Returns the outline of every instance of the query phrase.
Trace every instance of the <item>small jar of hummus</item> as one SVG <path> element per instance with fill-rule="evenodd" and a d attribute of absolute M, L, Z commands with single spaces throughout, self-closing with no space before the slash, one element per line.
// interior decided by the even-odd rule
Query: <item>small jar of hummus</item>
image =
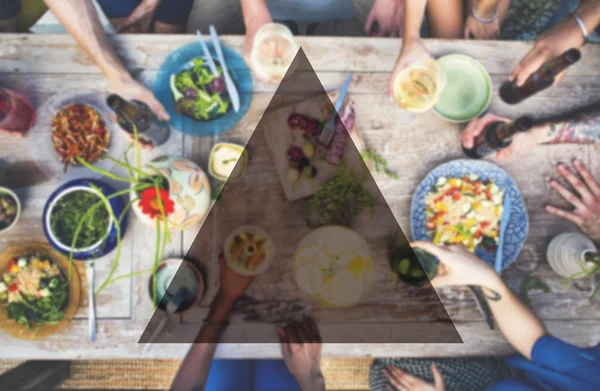
<path fill-rule="evenodd" d="M 209 174 L 215 178 L 222 181 L 231 180 L 238 180 L 244 175 L 246 168 L 248 159 L 247 154 L 242 146 L 230 143 L 217 143 L 211 150 L 209 161 Z"/>

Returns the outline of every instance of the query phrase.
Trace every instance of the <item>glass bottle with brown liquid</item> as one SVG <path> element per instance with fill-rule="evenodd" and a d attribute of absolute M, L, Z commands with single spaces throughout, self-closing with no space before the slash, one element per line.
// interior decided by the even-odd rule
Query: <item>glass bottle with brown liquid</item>
<path fill-rule="evenodd" d="M 530 117 L 524 116 L 512 122 L 501 122 L 499 121 L 491 123 L 478 135 L 475 138 L 473 147 L 468 149 L 463 146 L 464 153 L 469 157 L 475 159 L 479 159 L 491 154 L 497 150 L 504 148 L 510 145 L 512 136 L 517 133 L 529 130 L 533 125 L 533 121 Z"/>
<path fill-rule="evenodd" d="M 135 100 L 129 102 L 116 94 L 110 94 L 107 99 L 108 106 L 116 113 L 118 122 L 122 129 L 128 133 L 133 137 L 134 133 L 134 125 L 137 129 L 138 139 L 144 143 L 159 146 L 163 144 L 168 140 L 170 133 L 170 128 L 168 124 L 157 119 L 148 105 L 143 102 Z"/>
<path fill-rule="evenodd" d="M 571 65 L 579 61 L 581 57 L 581 52 L 577 49 L 570 49 L 558 57 L 545 63 L 525 81 L 525 83 L 520 87 L 516 85 L 516 81 L 511 82 L 507 81 L 503 83 L 500 89 L 500 96 L 505 103 L 512 104 L 516 104 L 524 100 L 538 92 L 550 87 L 555 81 L 555 77 Z"/>

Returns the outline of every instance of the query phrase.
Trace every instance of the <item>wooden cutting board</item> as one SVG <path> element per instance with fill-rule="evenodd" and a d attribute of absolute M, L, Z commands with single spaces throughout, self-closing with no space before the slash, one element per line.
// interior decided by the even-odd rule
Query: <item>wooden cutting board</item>
<path fill-rule="evenodd" d="M 317 176 L 311 180 L 303 179 L 293 182 L 286 180 L 286 172 L 289 167 L 287 155 L 288 148 L 293 145 L 301 146 L 304 141 L 301 130 L 291 130 L 288 126 L 288 119 L 291 114 L 302 114 L 321 121 L 325 121 L 330 118 L 334 109 L 333 104 L 339 95 L 339 90 L 328 95 L 324 94 L 310 99 L 294 103 L 271 112 L 266 113 L 261 121 L 260 126 L 263 131 L 287 200 L 293 201 L 313 195 L 319 189 L 319 185 L 334 177 L 338 166 L 327 163 L 325 151 L 318 151 L 315 157 L 311 162 L 317 169 Z M 352 143 L 349 141 L 343 157 L 347 165 L 360 174 L 365 166 L 361 154 L 366 147 L 355 121 L 353 128 L 349 130 Z M 352 100 L 346 97 L 344 106 Z"/>

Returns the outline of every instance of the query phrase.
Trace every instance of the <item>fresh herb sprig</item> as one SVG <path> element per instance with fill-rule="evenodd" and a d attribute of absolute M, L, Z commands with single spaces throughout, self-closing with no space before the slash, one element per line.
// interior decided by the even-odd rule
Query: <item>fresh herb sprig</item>
<path fill-rule="evenodd" d="M 375 150 L 371 148 L 367 148 L 360 154 L 365 161 L 369 160 L 374 164 L 374 168 L 377 173 L 383 172 L 388 178 L 393 179 L 397 179 L 399 178 L 398 174 L 394 172 L 389 169 L 387 160 L 380 156 Z"/>
<path fill-rule="evenodd" d="M 351 169 L 346 166 L 345 159 L 339 161 L 336 176 L 322 184 L 315 194 L 303 203 L 302 212 L 304 218 L 309 226 L 313 227 L 331 224 L 350 226 L 354 217 L 365 211 L 367 211 L 372 214 L 377 203 L 375 199 L 363 185 L 368 176 L 368 172 L 358 175 Z"/>
<path fill-rule="evenodd" d="M 519 296 L 524 303 L 531 308 L 531 300 L 529 295 L 530 291 L 535 291 L 540 290 L 546 294 L 551 292 L 550 288 L 547 284 L 536 277 L 531 275 L 527 275 L 522 282 L 520 288 L 519 292 Z"/>
<path fill-rule="evenodd" d="M 582 277 L 586 277 L 595 275 L 596 273 L 600 272 L 600 253 L 594 252 L 587 252 L 584 257 L 584 261 L 580 263 L 582 271 L 563 279 L 562 284 L 563 290 L 569 281 Z M 591 302 L 599 292 L 600 294 L 600 283 L 594 290 L 590 296 L 589 299 Z M 584 262 L 589 263 L 594 265 L 586 269 Z"/>

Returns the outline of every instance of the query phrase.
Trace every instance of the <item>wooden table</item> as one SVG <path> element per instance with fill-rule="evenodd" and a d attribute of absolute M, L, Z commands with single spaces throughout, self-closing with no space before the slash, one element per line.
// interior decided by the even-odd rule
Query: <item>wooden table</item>
<path fill-rule="evenodd" d="M 354 74 L 349 93 L 356 103 L 357 121 L 368 145 L 378 151 L 401 177 L 394 181 L 375 174 L 375 179 L 404 232 L 408 235 L 411 196 L 420 180 L 438 164 L 462 156 L 459 145 L 459 126 L 443 121 L 433 113 L 414 115 L 400 109 L 386 95 L 386 84 L 400 46 L 399 39 L 315 38 L 297 38 L 325 88 L 331 90 L 340 87 L 349 71 Z M 554 166 L 558 161 L 568 162 L 575 156 L 580 157 L 597 176 L 600 172 L 599 146 L 547 145 L 498 163 L 515 179 L 523 194 L 530 218 L 529 236 L 517 261 L 502 274 L 515 291 L 526 273 L 532 273 L 549 284 L 552 293 L 532 296 L 533 307 L 552 333 L 570 342 L 584 346 L 600 343 L 600 300 L 590 303 L 587 298 L 595 284 L 589 279 L 573 282 L 565 291 L 545 260 L 545 249 L 549 240 L 558 233 L 578 230 L 575 226 L 545 213 L 542 207 L 545 202 L 561 203 L 559 197 L 546 186 L 546 178 L 554 174 Z M 156 344 L 149 346 L 136 343 L 152 315 L 146 276 L 137 276 L 114 284 L 97 296 L 98 338 L 94 344 L 87 340 L 87 308 L 83 302 L 76 318 L 68 330 L 42 341 L 25 342 L 0 333 L 0 358 L 182 358 L 188 348 L 188 344 Z M 106 90 L 107 86 L 101 72 L 69 36 L 0 35 L 0 85 L 29 93 L 36 106 L 56 92 L 85 88 Z M 459 289 L 439 292 L 444 304 L 463 340 L 464 344 L 326 344 L 323 353 L 329 356 L 442 356 L 509 353 L 513 350 L 497 331 L 488 330 L 467 291 Z M 583 50 L 583 57 L 559 86 L 537 95 L 518 106 L 507 106 L 495 95 L 489 110 L 511 117 L 526 114 L 543 116 L 585 105 L 600 98 L 599 46 L 587 45 Z M 166 154 L 184 155 L 206 168 L 209 150 L 218 141 L 247 142 L 274 93 L 275 87 L 258 82 L 249 112 L 235 128 L 213 139 L 189 137 L 175 131 L 168 144 L 155 151 L 144 153 L 144 159 Z M 479 60 L 488 70 L 496 87 L 530 48 L 530 43 L 428 40 L 424 44 L 436 56 L 452 53 L 467 54 Z M 130 36 L 113 37 L 113 43 L 125 63 L 135 76 L 150 85 L 162 61 L 174 49 L 195 40 L 192 36 Z M 0 237 L 0 251 L 10 244 L 35 239 L 43 240 L 40 218 L 45 201 L 59 183 L 52 181 L 39 186 L 18 191 L 25 205 L 20 223 L 13 231 Z M 152 262 L 153 231 L 132 218 L 124 244 L 124 250 L 117 274 L 147 269 Z M 210 253 L 204 261 L 209 289 L 199 306 L 180 317 L 169 327 L 172 332 L 195 334 L 218 283 L 218 269 Z M 280 357 L 277 344 L 221 344 L 217 352 L 218 358 Z M 31 159 L 27 140 L 0 137 L 0 157 L 11 162 Z M 175 236 L 167 251 L 168 256 L 184 256 L 198 232 L 189 231 Z M 415 328 L 428 323 L 427 315 L 417 309 L 427 304 L 415 301 L 414 308 L 405 307 Z M 238 51 L 242 49 L 243 37 L 223 37 L 224 43 Z M 97 283 L 107 274 L 110 260 L 97 262 Z M 394 300 L 401 300 L 411 293 L 406 290 L 392 292 Z"/>

